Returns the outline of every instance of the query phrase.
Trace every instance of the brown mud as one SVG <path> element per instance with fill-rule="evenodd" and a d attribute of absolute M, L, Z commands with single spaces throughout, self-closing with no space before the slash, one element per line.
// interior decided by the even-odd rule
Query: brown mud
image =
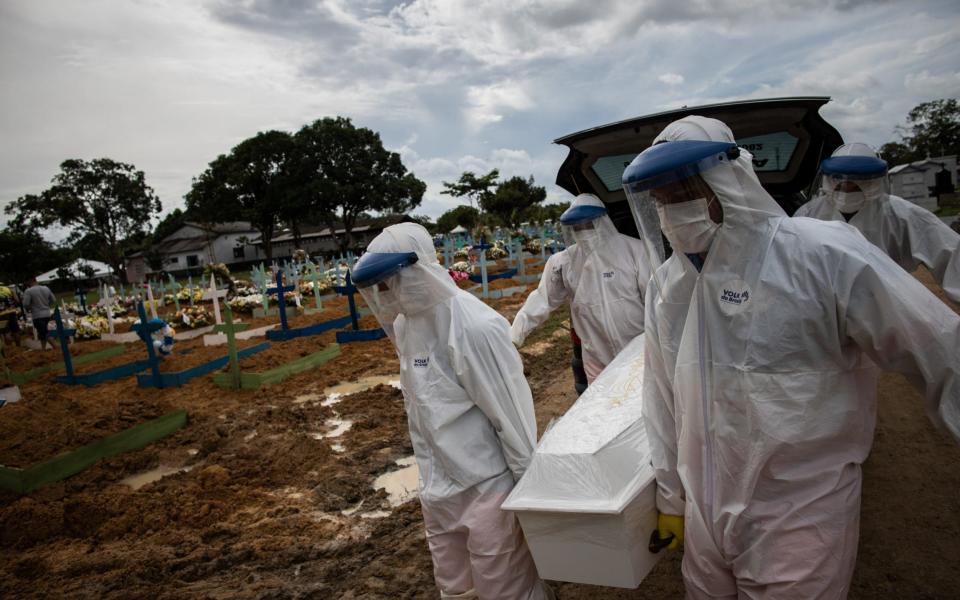
<path fill-rule="evenodd" d="M 93 388 L 54 386 L 47 380 L 26 385 L 23 403 L 0 408 L 0 435 L 5 440 L 20 428 L 36 437 L 61 438 L 57 430 L 71 428 L 94 435 L 98 421 L 114 414 L 143 419 L 142 411 L 184 408 L 191 414 L 188 426 L 147 448 L 108 459 L 75 476 L 22 497 L 0 491 L 0 598 L 279 598 L 380 599 L 437 597 L 418 503 L 414 500 L 390 509 L 384 491 L 373 489 L 373 480 L 412 453 L 400 391 L 388 386 L 375 387 L 324 405 L 326 386 L 367 376 L 398 374 L 397 356 L 388 338 L 374 342 L 344 344 L 337 359 L 258 392 L 221 390 L 206 376 L 172 390 L 139 389 L 132 378 Z M 960 448 L 926 419 L 921 398 L 900 376 L 884 376 L 881 383 L 876 441 L 865 470 L 859 557 L 850 598 L 960 598 L 960 577 L 953 563 L 960 552 L 960 469 Z M 570 366 L 569 315 L 564 309 L 530 335 L 522 352 L 534 398 L 540 432 L 576 399 Z M 683 597 L 679 552 L 666 555 L 637 591 L 555 583 L 561 600 Z M 274 344 L 271 349 L 244 360 L 244 369 L 262 370 L 278 361 L 325 345 L 333 334 Z M 160 466 L 182 470 L 134 491 L 122 479 Z M 0 456 L 51 454 L 54 445 L 39 443 L 29 453 L 21 446 L 2 445 Z M 523 295 L 488 302 L 510 319 L 523 303 Z M 351 422 L 348 432 L 332 439 L 333 419 Z M 364 328 L 377 327 L 374 318 L 365 318 Z"/>

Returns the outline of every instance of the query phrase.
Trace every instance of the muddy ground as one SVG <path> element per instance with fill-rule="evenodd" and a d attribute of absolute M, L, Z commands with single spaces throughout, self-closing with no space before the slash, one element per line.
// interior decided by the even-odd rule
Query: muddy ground
<path fill-rule="evenodd" d="M 397 469 L 396 460 L 412 455 L 400 391 L 385 384 L 330 402 L 324 391 L 328 386 L 366 376 L 397 374 L 399 367 L 390 340 L 345 345 L 339 358 L 264 390 L 235 392 L 218 389 L 207 376 L 173 390 L 138 389 L 132 378 L 89 389 L 58 387 L 46 380 L 26 387 L 19 413 L 0 413 L 0 436 L 47 428 L 51 440 L 61 439 L 54 430 L 96 431 L 96 419 L 113 414 L 135 419 L 168 407 L 185 408 L 191 413 L 188 426 L 157 444 L 101 462 L 77 476 L 22 497 L 0 492 L 0 598 L 437 598 L 417 501 L 390 507 L 386 493 L 372 486 L 377 476 Z M 960 598 L 960 576 L 955 567 L 960 546 L 960 448 L 926 419 L 921 398 L 900 376 L 887 375 L 881 382 L 876 442 L 865 470 L 860 551 L 851 598 Z M 541 431 L 551 419 L 563 414 L 575 399 L 570 369 L 569 318 L 564 310 L 529 337 L 523 352 Z M 555 584 L 561 599 L 682 598 L 679 552 L 664 558 L 637 591 L 568 584 Z M 332 334 L 299 340 L 244 360 L 244 369 L 259 370 L 325 345 Z M 123 479 L 161 466 L 180 471 L 134 490 Z M 2 441 L 0 463 L 57 452 L 36 443 L 33 456 L 17 445 Z M 490 303 L 510 319 L 522 304 L 522 298 L 507 298 Z M 350 430 L 338 437 L 324 437 L 348 421 Z"/>

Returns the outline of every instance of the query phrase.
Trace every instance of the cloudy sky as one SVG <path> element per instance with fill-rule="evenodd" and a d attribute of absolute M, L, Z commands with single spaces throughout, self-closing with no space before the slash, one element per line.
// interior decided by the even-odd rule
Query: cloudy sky
<path fill-rule="evenodd" d="M 180 205 L 192 179 L 214 158 L 260 130 L 294 130 L 318 117 L 341 115 L 381 133 L 385 146 L 402 154 L 405 165 L 430 186 L 418 213 L 436 217 L 457 202 L 438 193 L 465 170 L 481 173 L 497 167 L 503 176 L 531 175 L 548 189 L 548 202 L 569 199 L 552 181 L 566 152 L 551 140 L 584 128 L 675 107 L 741 99 L 798 95 L 825 95 L 834 98 L 821 112 L 845 137 L 878 145 L 892 139 L 909 109 L 925 100 L 960 96 L 960 4 L 956 0 L 892 2 L 849 0 L 533 0 L 3 0 L 0 4 L 0 205 L 45 188 L 63 159 L 107 157 L 137 165 L 160 196 L 166 212 Z"/>

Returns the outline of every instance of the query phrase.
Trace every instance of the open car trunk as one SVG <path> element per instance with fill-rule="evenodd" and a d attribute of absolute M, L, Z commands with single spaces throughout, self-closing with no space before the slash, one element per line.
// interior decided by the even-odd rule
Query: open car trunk
<path fill-rule="evenodd" d="M 627 206 L 621 184 L 622 172 L 636 155 L 651 145 L 654 139 L 670 122 L 688 115 L 699 115 L 718 119 L 730 126 L 739 145 L 754 154 L 754 167 L 763 186 L 790 215 L 805 201 L 804 192 L 814 180 L 821 160 L 829 156 L 843 141 L 837 130 L 820 116 L 818 109 L 829 101 L 829 97 L 797 97 L 744 101 L 683 108 L 605 125 L 564 136 L 554 142 L 569 147 L 569 153 L 558 172 L 556 183 L 572 194 L 594 193 L 607 205 L 608 211 L 618 229 L 625 234 L 636 236 L 636 228 Z"/>

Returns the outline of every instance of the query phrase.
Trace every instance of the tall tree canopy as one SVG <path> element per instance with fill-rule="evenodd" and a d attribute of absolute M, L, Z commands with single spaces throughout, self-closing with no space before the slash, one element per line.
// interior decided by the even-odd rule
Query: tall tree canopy
<path fill-rule="evenodd" d="M 57 247 L 43 239 L 42 235 L 35 230 L 8 227 L 0 231 L 0 282 L 22 284 L 30 278 L 69 262 L 72 258 L 70 249 Z"/>
<path fill-rule="evenodd" d="M 883 145 L 878 152 L 891 166 L 924 159 L 929 156 L 943 156 L 960 154 L 960 104 L 957 99 L 942 99 L 919 104 L 911 110 L 907 117 L 906 126 L 899 126 L 901 141 L 894 141 Z"/>
<path fill-rule="evenodd" d="M 446 234 L 459 225 L 469 230 L 471 230 L 479 224 L 481 216 L 479 210 L 473 207 L 466 205 L 460 205 L 445 212 L 437 219 L 436 226 L 438 232 Z"/>
<path fill-rule="evenodd" d="M 51 187 L 38 195 L 25 195 L 4 209 L 14 216 L 13 222 L 18 230 L 36 230 L 54 226 L 64 227 L 69 233 L 68 242 L 72 243 L 86 237 L 98 241 L 99 256 L 89 257 L 103 260 L 125 279 L 123 259 L 127 239 L 142 236 L 150 230 L 150 220 L 161 211 L 161 202 L 145 181 L 144 173 L 132 165 L 104 158 L 89 161 L 70 159 L 60 164 L 61 171 L 53 178 Z"/>
<path fill-rule="evenodd" d="M 352 246 L 352 231 L 358 219 L 367 211 L 382 213 L 404 213 L 418 206 L 426 189 L 426 184 L 407 171 L 398 154 L 384 148 L 378 133 L 366 128 L 354 126 L 349 118 L 336 117 L 320 119 L 301 128 L 295 137 L 298 148 L 298 159 L 296 172 L 298 201 L 307 203 L 311 217 L 325 222 L 335 231 L 341 223 L 346 233 L 338 240 L 342 251 Z"/>
<path fill-rule="evenodd" d="M 463 173 L 457 182 L 442 182 L 445 188 L 441 194 L 462 198 L 467 198 L 471 206 L 481 206 L 493 196 L 494 192 L 491 188 L 496 188 L 499 175 L 498 169 L 494 169 L 485 175 L 478 177 L 472 172 L 468 171 Z"/>
<path fill-rule="evenodd" d="M 208 168 L 193 181 L 192 188 L 186 197 L 186 208 L 201 220 L 210 223 L 240 220 L 249 221 L 260 234 L 267 260 L 272 260 L 272 242 L 280 219 L 295 193 L 291 171 L 296 152 L 294 138 L 289 134 L 278 130 L 259 133 L 235 146 L 228 155 L 221 155 L 209 164 Z"/>
<path fill-rule="evenodd" d="M 534 210 L 546 197 L 546 191 L 544 187 L 535 185 L 534 179 L 532 175 L 527 179 L 517 176 L 513 177 L 499 184 L 496 191 L 481 201 L 481 205 L 484 210 L 497 218 L 503 226 L 516 227 L 522 222 L 536 215 Z"/>

